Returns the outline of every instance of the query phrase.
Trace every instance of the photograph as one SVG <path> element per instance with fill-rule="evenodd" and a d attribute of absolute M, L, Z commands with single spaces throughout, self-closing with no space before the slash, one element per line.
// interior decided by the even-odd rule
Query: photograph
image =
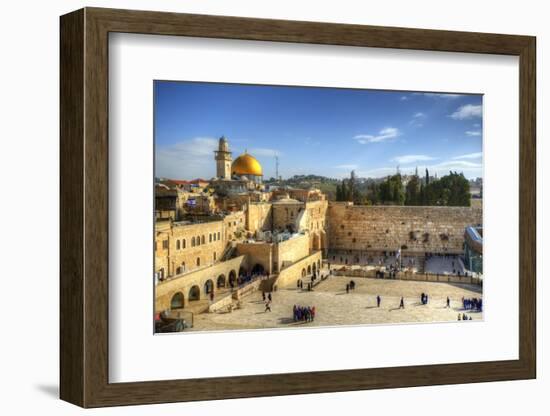
<path fill-rule="evenodd" d="M 303 328 L 328 326 L 483 321 L 483 95 L 475 94 L 398 91 L 319 87 L 238 84 L 155 80 L 154 85 L 154 237 L 155 333 Z"/>

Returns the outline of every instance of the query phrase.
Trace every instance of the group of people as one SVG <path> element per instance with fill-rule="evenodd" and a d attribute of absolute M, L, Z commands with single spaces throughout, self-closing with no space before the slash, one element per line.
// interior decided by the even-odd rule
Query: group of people
<path fill-rule="evenodd" d="M 472 317 L 470 316 L 468 316 L 464 313 L 460 314 L 460 312 L 458 315 L 458 319 L 456 320 L 461 321 L 472 320 Z"/>
<path fill-rule="evenodd" d="M 348 292 L 355 290 L 355 286 L 356 286 L 355 282 L 352 280 L 347 284 L 346 285 L 346 293 L 350 293 Z"/>
<path fill-rule="evenodd" d="M 316 311 L 315 306 L 309 307 L 311 306 L 304 306 L 294 305 L 293 308 L 293 318 L 295 322 L 302 321 L 306 322 L 310 322 L 314 321 Z"/>
<path fill-rule="evenodd" d="M 467 298 L 462 298 L 463 306 L 464 310 L 471 310 L 482 311 L 482 299 L 474 298 L 471 299 Z"/>

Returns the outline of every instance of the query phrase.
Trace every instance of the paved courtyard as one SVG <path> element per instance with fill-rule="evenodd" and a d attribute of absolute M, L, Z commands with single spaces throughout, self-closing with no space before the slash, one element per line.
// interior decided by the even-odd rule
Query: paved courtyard
<path fill-rule="evenodd" d="M 242 307 L 231 312 L 217 313 L 207 313 L 195 315 L 193 331 L 209 330 L 276 328 L 299 328 L 314 326 L 428 322 L 457 321 L 457 315 L 464 312 L 474 320 L 482 319 L 482 312 L 462 311 L 462 298 L 482 298 L 481 289 L 477 286 L 432 282 L 424 282 L 359 278 L 353 278 L 356 284 L 356 290 L 346 294 L 345 286 L 352 278 L 341 276 L 332 276 L 317 286 L 310 292 L 297 289 L 284 289 L 273 293 L 272 312 L 265 312 L 265 305 L 259 292 L 255 292 L 241 301 Z M 314 322 L 293 322 L 292 305 L 315 306 L 316 314 Z M 425 305 L 420 304 L 420 296 L 423 292 L 429 294 L 429 303 Z M 399 309 L 400 296 L 404 297 L 405 309 Z M 376 305 L 376 295 L 382 298 L 380 309 Z M 448 295 L 451 300 L 451 308 L 446 308 L 446 299 Z"/>

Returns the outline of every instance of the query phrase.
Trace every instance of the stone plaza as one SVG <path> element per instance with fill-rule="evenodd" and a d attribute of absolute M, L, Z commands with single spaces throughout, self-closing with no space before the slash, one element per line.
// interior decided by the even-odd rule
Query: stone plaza
<path fill-rule="evenodd" d="M 265 312 L 265 303 L 260 292 L 255 292 L 241 301 L 241 307 L 230 312 L 223 312 L 195 315 L 194 326 L 191 330 L 208 331 L 239 329 L 284 328 L 299 328 L 321 326 L 382 324 L 457 321 L 458 315 L 464 313 L 474 321 L 483 319 L 483 312 L 463 310 L 462 298 L 481 298 L 481 290 L 480 286 L 434 282 L 426 282 L 335 276 L 331 276 L 310 291 L 294 288 L 281 289 L 272 293 L 271 312 Z M 316 315 L 313 322 L 294 322 L 292 310 L 294 305 L 307 306 L 316 306 Z M 357 284 L 355 290 L 346 293 L 345 286 L 352 280 Z M 420 302 L 421 292 L 429 295 L 429 302 L 424 305 Z M 404 296 L 404 309 L 399 308 L 401 296 Z M 377 307 L 376 296 L 381 296 L 381 306 Z M 447 296 L 451 301 L 450 309 L 446 307 Z"/>

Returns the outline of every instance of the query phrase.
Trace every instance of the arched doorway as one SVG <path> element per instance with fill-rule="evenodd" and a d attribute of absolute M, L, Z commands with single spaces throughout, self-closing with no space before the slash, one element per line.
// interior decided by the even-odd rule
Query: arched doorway
<path fill-rule="evenodd" d="M 212 280 L 210 279 L 209 279 L 205 282 L 204 287 L 204 293 L 207 295 L 214 291 L 214 284 Z"/>
<path fill-rule="evenodd" d="M 178 292 L 172 296 L 170 304 L 170 309 L 180 309 L 184 308 L 184 297 L 183 293 L 179 292 Z"/>
<path fill-rule="evenodd" d="M 311 274 L 311 265 L 308 265 L 307 269 L 307 273 L 308 275 Z"/>
<path fill-rule="evenodd" d="M 191 287 L 191 288 L 189 291 L 188 299 L 190 302 L 200 300 L 200 290 L 199 286 L 195 285 Z"/>
<path fill-rule="evenodd" d="M 302 277 L 305 277 L 306 275 L 306 270 L 304 267 L 302 270 Z"/>
<path fill-rule="evenodd" d="M 237 276 L 235 271 L 233 270 L 231 270 L 229 274 L 228 281 L 229 279 L 229 284 L 232 288 L 233 287 L 237 285 Z"/>
<path fill-rule="evenodd" d="M 264 273 L 264 269 L 263 265 L 259 264 L 256 264 L 252 269 L 252 274 L 262 274 Z"/>
<path fill-rule="evenodd" d="M 224 275 L 222 274 L 223 275 L 219 275 L 217 279 L 217 288 L 224 288 L 226 285 L 226 279 Z"/>

